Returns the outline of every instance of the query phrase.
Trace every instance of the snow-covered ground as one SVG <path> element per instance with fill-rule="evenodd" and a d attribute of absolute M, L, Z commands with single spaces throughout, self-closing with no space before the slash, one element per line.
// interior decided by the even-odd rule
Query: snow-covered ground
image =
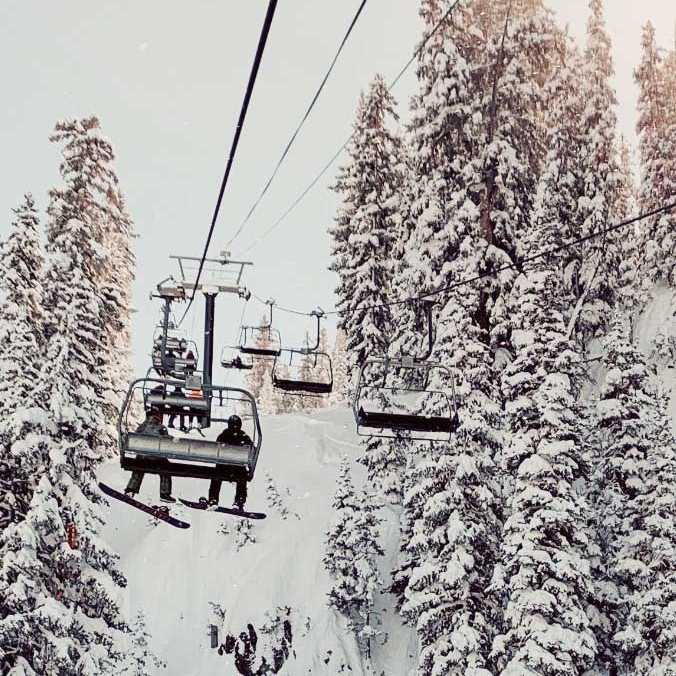
<path fill-rule="evenodd" d="M 269 416 L 263 419 L 264 444 L 254 482 L 250 487 L 248 508 L 269 512 L 266 521 L 249 522 L 254 540 L 236 548 L 246 532 L 238 532 L 238 518 L 177 507 L 171 510 L 193 525 L 186 532 L 161 523 L 156 525 L 147 516 L 122 503 L 111 501 L 105 536 L 121 555 L 128 584 L 123 600 L 131 617 L 142 609 L 152 635 L 151 648 L 168 665 L 157 673 L 181 676 L 237 675 L 233 652 L 221 654 L 210 646 L 209 624 L 218 624 L 218 645 L 228 644 L 227 634 L 238 638 L 250 622 L 258 639 L 254 664 L 273 661 L 273 646 L 282 655 L 285 641 L 289 651 L 280 674 L 366 674 L 355 644 L 335 613 L 327 608 L 325 600 L 330 583 L 322 563 L 326 533 L 334 516 L 331 506 L 340 459 L 345 455 L 354 460 L 360 452 L 351 412 L 346 408 L 326 409 L 310 415 Z M 407 676 L 415 672 L 416 650 L 414 633 L 400 623 L 392 607 L 392 598 L 385 593 L 378 601 L 386 642 L 373 650 L 374 673 L 389 676 Z M 645 353 L 651 353 L 654 338 L 661 332 L 674 336 L 676 299 L 675 293 L 659 289 L 637 326 L 637 340 Z M 395 508 L 385 507 L 383 511 L 382 543 L 387 551 L 380 569 L 387 583 L 398 547 L 398 515 Z M 266 502 L 266 474 L 271 476 L 290 513 L 286 519 Z M 179 479 L 174 481 L 174 494 L 194 499 L 206 493 L 206 483 Z M 676 432 L 676 377 L 672 360 L 661 369 L 662 384 L 671 391 L 671 412 Z M 98 478 L 114 486 L 123 487 L 127 477 L 115 462 L 102 467 Z M 158 477 L 147 477 L 140 496 L 147 501 L 157 500 Z M 215 620 L 210 601 L 225 609 L 225 621 Z M 232 500 L 233 488 L 224 483 L 221 502 L 227 504 Z M 361 467 L 353 463 L 355 484 L 359 485 L 365 479 Z M 593 376 L 602 380 L 603 369 L 593 365 Z M 236 651 L 247 650 L 241 640 Z"/>
<path fill-rule="evenodd" d="M 281 674 L 364 674 L 356 646 L 334 612 L 326 607 L 326 594 L 331 584 L 322 564 L 326 533 L 334 516 L 331 506 L 339 464 L 343 454 L 354 460 L 360 452 L 351 413 L 347 408 L 325 409 L 312 415 L 269 416 L 263 419 L 264 444 L 254 481 L 250 486 L 247 507 L 269 513 L 266 520 L 249 522 L 255 542 L 247 542 L 238 551 L 236 543 L 244 535 L 236 532 L 239 519 L 215 513 L 192 510 L 183 506 L 172 508 L 173 513 L 192 524 L 189 530 L 180 530 L 163 523 L 154 526 L 151 518 L 121 502 L 111 501 L 105 538 L 119 551 L 129 583 L 123 598 L 131 618 L 140 610 L 145 612 L 153 650 L 168 666 L 157 673 L 185 676 L 237 674 L 233 653 L 220 655 L 210 647 L 209 624 L 215 622 L 210 602 L 219 603 L 225 610 L 225 621 L 219 624 L 219 644 L 225 643 L 227 633 L 237 637 L 251 622 L 258 637 L 257 653 L 272 661 L 271 645 L 280 645 L 283 628 L 274 626 L 274 618 L 289 619 L 291 632 L 291 652 Z M 387 594 L 378 599 L 387 643 L 374 649 L 374 672 L 397 676 L 414 672 L 415 644 L 412 633 L 401 625 L 391 606 L 392 599 Z M 398 544 L 398 514 L 390 507 L 383 509 L 382 541 L 388 552 L 382 563 L 382 573 L 387 582 Z M 195 499 L 206 494 L 207 483 L 189 479 L 174 479 L 174 495 Z M 266 474 L 271 475 L 290 513 L 284 520 L 278 510 L 271 510 L 266 501 Z M 114 461 L 100 469 L 99 479 L 116 487 L 124 486 L 127 476 Z M 146 501 L 158 501 L 158 477 L 147 476 L 140 497 Z M 221 503 L 229 504 L 233 496 L 233 485 L 223 484 Z M 360 465 L 353 464 L 356 485 L 364 480 Z"/>

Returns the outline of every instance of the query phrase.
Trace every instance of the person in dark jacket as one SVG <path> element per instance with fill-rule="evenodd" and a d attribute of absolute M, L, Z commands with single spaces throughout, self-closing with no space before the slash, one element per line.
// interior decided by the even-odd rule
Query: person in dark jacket
<path fill-rule="evenodd" d="M 163 417 L 162 412 L 153 406 L 146 414 L 146 418 L 135 431 L 138 433 L 156 436 L 169 436 L 167 429 L 163 423 Z M 176 501 L 171 494 L 172 486 L 171 475 L 160 473 L 160 500 L 164 502 L 172 503 Z M 142 482 L 145 473 L 139 470 L 134 470 L 125 489 L 125 493 L 133 496 L 139 493 Z M 168 464 L 167 459 L 158 459 L 154 460 L 159 464 Z"/>
<path fill-rule="evenodd" d="M 235 446 L 251 446 L 253 442 L 249 436 L 242 429 L 242 422 L 240 417 L 236 415 L 232 415 L 228 420 L 227 427 L 219 435 L 216 440 L 217 442 Z M 244 478 L 236 482 L 236 490 L 234 502 L 237 509 L 243 510 L 247 495 L 247 482 Z M 209 488 L 208 501 L 210 506 L 218 505 L 220 492 L 222 481 L 218 479 L 212 479 Z"/>

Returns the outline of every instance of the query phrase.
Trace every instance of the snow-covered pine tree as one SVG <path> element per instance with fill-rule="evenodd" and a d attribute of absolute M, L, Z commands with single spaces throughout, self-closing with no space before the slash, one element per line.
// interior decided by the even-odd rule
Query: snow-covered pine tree
<path fill-rule="evenodd" d="M 620 239 L 622 250 L 622 255 L 618 272 L 618 304 L 628 316 L 634 317 L 638 314 L 644 305 L 644 295 L 642 291 L 638 272 L 640 267 L 639 253 L 640 237 L 639 229 L 635 226 L 631 226 L 621 232 Z M 620 187 L 617 206 L 617 218 L 621 220 L 636 214 L 638 209 L 636 188 L 631 159 L 631 151 L 625 139 L 621 136 L 620 145 Z"/>
<path fill-rule="evenodd" d="M 670 428 L 666 398 L 660 391 L 656 372 L 631 342 L 630 324 L 618 313 L 604 342 L 604 361 L 607 371 L 598 406 L 598 422 L 603 443 L 602 458 L 597 471 L 597 483 L 600 487 L 598 508 L 605 578 L 612 615 L 607 628 L 607 641 L 617 649 L 611 655 L 610 673 L 643 675 L 676 674 L 676 641 L 673 636 L 676 623 L 676 527 L 676 443 Z"/>
<path fill-rule="evenodd" d="M 14 210 L 15 216 L 9 236 L 0 249 L 0 522 L 0 529 L 9 520 L 17 520 L 26 513 L 39 473 L 39 458 L 23 453 L 21 443 L 17 443 L 35 410 L 34 390 L 40 369 L 43 343 L 42 275 L 43 255 L 39 231 L 39 220 L 33 197 L 28 193 L 18 208 Z"/>
<path fill-rule="evenodd" d="M 654 27 L 649 21 L 642 31 L 642 59 L 634 75 L 639 88 L 638 119 L 637 127 L 641 164 L 639 195 L 639 207 L 643 213 L 665 206 L 673 201 L 676 190 L 676 116 L 673 103 L 673 96 L 676 89 L 676 66 L 670 67 L 670 60 L 665 64 L 656 45 Z M 676 286 L 676 211 L 672 210 L 643 222 L 641 231 L 642 277 L 650 284 L 661 282 Z"/>
<path fill-rule="evenodd" d="M 247 387 L 258 403 L 261 410 L 268 413 L 273 412 L 273 403 L 274 399 L 271 378 L 271 373 L 274 361 L 270 358 L 260 358 L 256 357 L 253 362 L 253 368 L 247 372 L 246 381 Z M 258 331 L 256 334 L 256 347 L 264 349 L 270 347 L 271 341 L 265 331 Z M 260 321 L 260 326 L 265 326 L 269 320 L 264 314 Z M 262 404 L 262 395 L 265 394 L 265 405 Z"/>
<path fill-rule="evenodd" d="M 45 466 L 24 521 L 7 528 L 0 536 L 0 644 L 5 648 L 3 669 L 20 668 L 29 673 L 85 674 L 114 673 L 122 663 L 129 628 L 115 598 L 116 588 L 125 585 L 118 558 L 97 535 L 103 522 L 101 499 L 96 487 L 95 466 L 105 456 L 105 376 L 102 372 L 106 335 L 100 269 L 105 262 L 105 210 L 101 202 L 108 175 L 106 146 L 99 144 L 96 119 L 59 122 L 52 140 L 63 145 L 63 160 L 60 167 L 63 186 L 50 191 L 47 258 L 43 279 L 46 337 L 45 356 L 35 389 L 36 400 L 43 411 L 43 418 L 34 417 L 22 440 L 24 453 L 41 459 Z M 78 549 L 71 549 L 66 542 L 66 529 L 72 524 L 78 535 Z"/>
<path fill-rule="evenodd" d="M 441 297 L 433 359 L 456 369 L 457 390 L 461 427 L 451 443 L 420 444 L 407 466 L 401 561 L 395 575 L 394 590 L 403 602 L 401 609 L 407 621 L 416 626 L 420 647 L 419 674 L 485 674 L 497 612 L 495 601 L 485 592 L 493 571 L 500 529 L 499 491 L 494 460 L 500 450 L 500 393 L 495 384 L 487 308 L 490 299 L 482 289 L 465 288 Z M 409 131 L 412 172 L 411 235 L 406 249 L 408 266 L 399 285 L 409 294 L 422 294 L 484 271 L 484 260 L 488 246 L 479 218 L 485 174 L 477 155 L 477 139 L 483 138 L 488 117 L 482 103 L 488 78 L 477 74 L 495 66 L 484 61 L 487 43 L 497 25 L 495 8 L 481 3 L 456 7 L 445 30 L 438 30 L 421 53 L 418 69 L 420 91 L 413 100 L 413 117 Z M 450 3 L 429 0 L 420 7 L 427 33 L 435 27 Z M 414 313 L 402 311 L 404 331 L 398 335 L 403 351 L 420 350 L 411 337 L 411 327 L 419 329 Z M 429 387 L 450 391 L 452 382 L 435 374 Z M 504 12 L 499 30 L 502 36 L 505 21 Z M 488 11 L 494 19 L 486 21 Z"/>
<path fill-rule="evenodd" d="M 549 249 L 567 244 L 578 236 L 580 227 L 577 204 L 584 191 L 584 166 L 582 160 L 586 154 L 586 136 L 578 121 L 582 116 L 585 103 L 581 89 L 577 86 L 580 73 L 583 69 L 583 60 L 576 46 L 569 40 L 562 38 L 559 45 L 560 66 L 546 84 L 544 93 L 547 104 L 544 118 L 547 126 L 547 152 L 538 182 L 532 214 L 534 224 Z M 590 252 L 586 249 L 566 248 L 547 259 L 550 266 L 557 269 L 564 279 L 564 285 L 560 290 L 564 319 L 569 324 L 575 324 L 575 318 L 580 311 L 578 304 L 586 300 L 586 285 L 580 281 L 580 270 L 584 256 Z"/>
<path fill-rule="evenodd" d="M 151 676 L 153 669 L 166 669 L 166 664 L 153 653 L 149 646 L 149 640 L 151 636 L 147 629 L 147 624 L 143 612 L 139 611 L 137 614 L 131 627 L 132 638 L 130 638 L 131 648 L 127 653 L 124 663 L 119 673 L 123 676 Z"/>
<path fill-rule="evenodd" d="M 580 155 L 576 159 L 569 151 L 570 165 L 574 173 L 576 163 L 580 171 L 581 191 L 576 197 L 572 225 L 574 237 L 587 236 L 604 228 L 620 219 L 620 199 L 621 183 L 617 139 L 616 95 L 609 82 L 614 73 L 611 41 L 606 31 L 603 13 L 603 0 L 590 0 L 590 16 L 587 26 L 587 42 L 581 69 L 582 80 L 575 95 L 571 89 L 567 95 L 581 97 L 580 115 L 567 119 L 566 124 L 576 127 L 583 141 Z M 622 240 L 624 232 L 592 240 L 577 251 L 573 293 L 577 307 L 576 328 L 583 344 L 603 330 L 615 301 L 619 284 L 618 273 L 622 255 Z"/>
<path fill-rule="evenodd" d="M 382 304 L 387 301 L 391 282 L 391 264 L 390 253 L 397 224 L 398 191 L 402 183 L 401 169 L 402 153 L 401 139 L 388 127 L 398 119 L 394 101 L 382 77 L 377 74 L 366 94 L 362 94 L 358 104 L 353 136 L 348 147 L 349 161 L 340 169 L 333 189 L 340 195 L 342 203 L 334 225 L 330 230 L 334 243 L 334 260 L 331 266 L 339 275 L 338 297 L 339 325 L 346 335 L 351 371 L 373 353 L 383 354 L 387 348 L 390 336 L 390 320 L 388 308 L 383 306 L 375 310 L 357 309 L 366 306 Z"/>
<path fill-rule="evenodd" d="M 331 355 L 334 383 L 332 393 L 329 400 L 330 405 L 342 405 L 350 401 L 349 383 L 346 344 L 346 336 L 343 330 L 337 329 L 334 344 Z"/>
<path fill-rule="evenodd" d="M 371 642 L 377 634 L 374 610 L 374 596 L 382 586 L 382 580 L 378 571 L 377 562 L 384 552 L 378 541 L 380 521 L 376 514 L 377 505 L 374 496 L 357 495 L 351 479 L 349 461 L 345 457 L 340 466 L 333 506 L 335 514 L 334 523 L 327 535 L 326 551 L 323 559 L 325 567 L 334 582 L 328 596 L 328 605 L 347 618 L 349 628 L 354 632 L 365 655 L 369 658 Z"/>
<path fill-rule="evenodd" d="M 268 508 L 279 513 L 280 517 L 285 520 L 289 515 L 289 511 L 284 500 L 279 492 L 272 476 L 268 473 L 265 474 L 266 488 L 266 501 Z"/>
<path fill-rule="evenodd" d="M 338 328 L 346 334 L 350 390 L 359 368 L 368 357 L 387 353 L 392 331 L 390 312 L 386 304 L 392 289 L 393 263 L 392 254 L 394 241 L 401 224 L 399 212 L 401 190 L 404 180 L 404 148 L 400 137 L 389 128 L 398 120 L 394 101 L 382 76 L 377 75 L 359 101 L 353 135 L 348 147 L 349 161 L 340 169 L 333 189 L 340 195 L 342 203 L 331 231 L 334 243 L 332 269 L 339 274 L 339 284 L 337 288 L 339 317 Z M 376 489 L 394 501 L 399 499 L 399 477 L 404 458 L 385 440 L 370 436 L 366 441 L 362 460 Z"/>
<path fill-rule="evenodd" d="M 503 377 L 508 435 L 504 455 L 505 468 L 513 476 L 514 486 L 510 493 L 502 546 L 501 564 L 496 569 L 492 588 L 502 599 L 505 613 L 502 633 L 494 641 L 495 674 L 545 673 L 554 676 L 582 675 L 594 665 L 597 649 L 587 608 L 593 590 L 590 569 L 590 540 L 586 525 L 590 517 L 589 506 L 576 483 L 589 481 L 578 397 L 581 379 L 580 355 L 566 336 L 566 325 L 562 312 L 565 303 L 560 272 L 542 261 L 519 277 L 515 285 L 511 337 L 515 359 L 505 367 Z M 530 251 L 535 252 L 544 243 L 538 228 L 533 230 Z"/>
<path fill-rule="evenodd" d="M 115 455 L 117 445 L 117 432 L 115 423 L 118 411 L 122 405 L 127 388 L 133 377 L 131 358 L 131 304 L 132 284 L 135 277 L 135 257 L 131 247 L 131 240 L 135 235 L 132 221 L 126 210 L 124 199 L 117 186 L 117 177 L 111 165 L 114 155 L 108 142 L 99 137 L 96 141 L 109 151 L 107 166 L 109 184 L 102 201 L 107 216 L 104 220 L 103 246 L 106 253 L 106 262 L 101 269 L 101 290 L 103 301 L 102 311 L 105 323 L 103 362 L 101 368 L 105 386 L 104 397 L 105 417 L 109 424 L 108 437 L 106 445 L 109 455 Z"/>

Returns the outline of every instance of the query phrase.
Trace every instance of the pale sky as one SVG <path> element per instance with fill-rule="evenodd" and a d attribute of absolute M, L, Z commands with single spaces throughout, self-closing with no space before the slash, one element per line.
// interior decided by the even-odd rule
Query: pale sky
<path fill-rule="evenodd" d="M 266 0 L 194 0 L 189 3 L 172 0 L 39 2 L 35 0 L 3 0 L 0 7 L 0 51 L 4 95 L 0 113 L 0 238 L 6 235 L 12 209 L 25 191 L 32 191 L 40 207 L 45 208 L 47 188 L 58 183 L 58 152 L 47 140 L 57 119 L 96 114 L 117 155 L 116 168 L 138 233 L 134 339 L 135 364 L 144 371 L 158 309 L 147 300 L 153 285 L 174 271 L 168 254 L 199 255 L 203 247 L 266 6 Z M 216 254 L 236 229 L 262 187 L 320 81 L 360 0 L 280 0 L 210 253 Z M 378 71 L 389 81 L 410 57 L 420 36 L 417 0 L 369 0 L 365 9 L 317 105 L 263 203 L 232 248 L 234 258 L 276 220 L 348 136 L 359 92 Z M 336 197 L 327 188 L 336 172 L 330 171 L 285 222 L 246 256 L 256 263 L 244 280 L 256 294 L 299 309 L 333 308 L 335 276 L 328 271 L 329 241 L 326 230 L 335 213 Z M 631 74 L 640 57 L 640 30 L 647 19 L 654 21 L 660 46 L 672 47 L 676 14 L 672 0 L 605 0 L 607 24 L 613 43 L 621 131 L 634 143 L 636 93 Z M 549 0 L 549 4 L 578 39 L 584 37 L 588 0 Z M 242 307 L 230 298 L 217 306 L 217 343 L 234 341 Z M 278 317 L 286 344 L 298 343 L 308 325 L 299 317 Z M 413 67 L 394 91 L 403 117 L 414 86 Z M 246 320 L 255 323 L 264 309 L 251 301 Z M 200 342 L 201 317 L 193 325 Z"/>

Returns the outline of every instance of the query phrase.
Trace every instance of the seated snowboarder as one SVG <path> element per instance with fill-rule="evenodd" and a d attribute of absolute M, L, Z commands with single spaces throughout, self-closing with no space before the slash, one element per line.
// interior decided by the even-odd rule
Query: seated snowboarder
<path fill-rule="evenodd" d="M 167 429 L 163 424 L 163 416 L 161 411 L 154 407 L 152 407 L 146 414 L 146 418 L 135 431 L 139 433 L 156 436 L 169 436 Z M 172 503 L 176 501 L 171 494 L 172 487 L 171 476 L 168 474 L 160 474 L 160 500 L 164 502 Z M 138 470 L 134 470 L 125 489 L 125 493 L 134 496 L 139 492 L 143 478 L 144 472 Z M 156 459 L 155 462 L 168 465 L 168 460 L 164 459 Z"/>
<path fill-rule="evenodd" d="M 223 443 L 236 446 L 241 446 L 252 445 L 252 440 L 246 433 L 242 431 L 242 422 L 240 416 L 233 415 L 228 418 L 227 427 L 219 435 L 216 440 L 219 443 Z M 234 502 L 235 507 L 241 511 L 244 507 L 247 496 L 247 482 L 244 478 L 236 482 L 236 490 Z M 210 506 L 218 505 L 222 480 L 216 479 L 212 479 L 209 488 L 208 501 Z"/>

